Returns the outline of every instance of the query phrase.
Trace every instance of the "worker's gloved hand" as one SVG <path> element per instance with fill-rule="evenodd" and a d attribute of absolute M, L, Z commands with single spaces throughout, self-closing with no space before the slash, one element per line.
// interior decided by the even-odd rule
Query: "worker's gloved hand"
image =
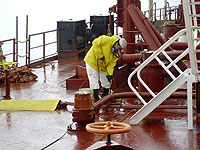
<path fill-rule="evenodd" d="M 3 60 L 7 58 L 3 55 L 1 54 L 0 54 L 0 56 Z"/>
<path fill-rule="evenodd" d="M 106 76 L 109 82 L 111 82 L 113 79 L 112 75 L 108 75 Z"/>
<path fill-rule="evenodd" d="M 103 60 L 105 59 L 104 56 L 101 58 L 99 59 Z"/>

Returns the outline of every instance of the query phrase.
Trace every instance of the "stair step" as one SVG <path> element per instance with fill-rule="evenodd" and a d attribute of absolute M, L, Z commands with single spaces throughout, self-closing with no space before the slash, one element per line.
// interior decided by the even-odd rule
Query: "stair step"
<path fill-rule="evenodd" d="M 193 5 L 200 5 L 200 1 L 196 1 L 198 2 L 191 2 L 188 4 Z"/>
<path fill-rule="evenodd" d="M 200 29 L 200 26 L 192 26 L 192 29 Z"/>
<path fill-rule="evenodd" d="M 200 14 L 195 14 L 197 15 L 189 15 L 192 17 L 200 17 Z"/>
<path fill-rule="evenodd" d="M 200 53 L 200 49 L 196 49 L 196 53 Z"/>

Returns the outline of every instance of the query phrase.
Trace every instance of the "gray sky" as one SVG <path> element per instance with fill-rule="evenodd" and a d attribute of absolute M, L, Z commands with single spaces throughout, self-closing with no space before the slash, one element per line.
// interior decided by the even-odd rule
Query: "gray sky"
<path fill-rule="evenodd" d="M 106 15 L 108 14 L 108 8 L 116 4 L 117 0 L 0 0 L 0 7 L 1 5 L 0 14 L 1 21 L 0 26 L 0 40 L 11 38 L 15 37 L 15 33 L 16 15 L 19 19 L 19 32 L 25 32 L 25 29 L 26 15 L 30 16 L 29 17 L 29 33 L 35 33 L 55 29 L 57 24 L 56 21 L 72 19 L 78 20 L 82 19 L 86 19 L 86 21 L 89 21 L 89 15 L 97 15 L 101 14 Z M 148 10 L 148 4 L 149 0 L 141 0 L 142 6 L 142 10 Z M 168 0 L 170 6 L 177 5 L 181 0 Z M 164 1 L 158 0 L 153 1 L 157 3 L 157 7 L 159 8 L 163 7 Z"/>

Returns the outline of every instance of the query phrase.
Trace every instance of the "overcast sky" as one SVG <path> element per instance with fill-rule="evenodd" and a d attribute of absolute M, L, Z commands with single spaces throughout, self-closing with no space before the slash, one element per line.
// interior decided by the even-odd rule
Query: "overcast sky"
<path fill-rule="evenodd" d="M 19 22 L 19 32 L 25 32 L 25 28 L 26 16 L 27 14 L 29 17 L 29 33 L 35 33 L 55 29 L 57 25 L 56 21 L 72 19 L 78 20 L 82 19 L 86 19 L 86 21 L 89 21 L 89 16 L 92 15 L 100 15 L 98 14 L 108 15 L 108 8 L 116 4 L 117 0 L 0 0 L 0 19 L 1 17 L 0 26 L 0 40 L 2 40 L 15 37 L 15 32 L 16 16 L 18 16 Z M 142 6 L 142 10 L 148 10 L 148 4 L 149 0 L 141 0 Z M 177 5 L 181 0 L 168 0 L 170 6 Z M 164 1 L 158 0 L 153 1 L 157 3 L 157 7 L 159 8 L 163 7 Z"/>

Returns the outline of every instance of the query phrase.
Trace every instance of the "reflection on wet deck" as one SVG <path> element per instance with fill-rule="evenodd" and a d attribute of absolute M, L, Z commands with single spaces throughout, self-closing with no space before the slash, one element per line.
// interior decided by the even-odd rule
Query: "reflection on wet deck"
<path fill-rule="evenodd" d="M 195 150 L 200 149 L 200 121 L 194 117 L 194 131 L 187 131 L 187 109 L 157 109 L 144 119 L 140 124 L 132 126 L 130 132 L 121 134 L 112 135 L 112 140 L 131 147 L 135 150 L 187 150 L 185 149 Z M 13 150 L 36 150 L 44 147 L 60 137 L 67 131 L 67 126 L 72 123 L 72 112 L 73 106 L 67 106 L 68 110 L 66 111 L 63 110 L 51 112 L 39 111 L 0 111 L 0 130 L 1 134 L 0 139 L 0 149 Z M 33 69 L 34 73 L 38 75 L 37 81 L 26 83 L 11 83 L 11 91 L 10 95 L 13 100 L 18 100 L 22 99 L 31 100 L 58 99 L 64 102 L 74 102 L 74 90 L 66 90 L 66 79 L 74 75 L 75 73 L 75 65 L 84 63 L 81 61 L 58 60 L 53 67 L 49 62 L 45 67 L 41 66 Z M 95 134 L 84 131 L 68 131 L 68 133 L 59 141 L 47 148 L 50 150 L 83 150 L 100 140 L 106 140 L 106 136 L 101 134 Z M 106 118 L 113 117 L 107 120 L 129 123 L 129 119 L 136 111 L 136 109 L 108 108 L 110 109 L 101 109 L 99 112 L 99 116 L 96 115 L 96 121 L 102 121 Z M 169 100 L 168 103 L 179 104 L 185 104 L 185 100 L 178 101 L 176 100 Z M 4 85 L 0 83 L 2 97 L 4 94 Z M 130 101 L 126 100 L 126 104 Z"/>

